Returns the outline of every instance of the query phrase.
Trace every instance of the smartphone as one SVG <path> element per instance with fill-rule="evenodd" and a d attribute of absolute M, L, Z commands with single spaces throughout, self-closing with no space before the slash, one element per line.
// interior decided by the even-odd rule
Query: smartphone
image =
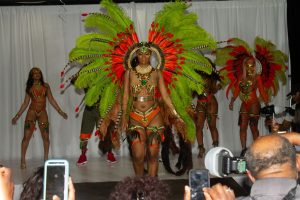
<path fill-rule="evenodd" d="M 69 169 L 69 164 L 67 160 L 58 159 L 54 159 L 52 160 L 48 160 L 45 162 L 44 169 L 43 191 L 43 200 L 52 200 L 54 195 L 56 195 L 62 200 L 67 200 L 68 198 L 68 189 Z"/>
<path fill-rule="evenodd" d="M 202 189 L 205 187 L 210 187 L 210 183 L 209 172 L 207 169 L 193 169 L 189 171 L 189 185 L 191 189 L 191 200 L 205 200 L 205 198 Z"/>

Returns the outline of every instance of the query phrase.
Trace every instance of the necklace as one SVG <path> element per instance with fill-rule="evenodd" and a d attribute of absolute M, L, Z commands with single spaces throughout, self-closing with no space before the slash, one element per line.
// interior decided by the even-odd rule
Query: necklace
<path fill-rule="evenodd" d="M 135 72 L 136 74 L 138 79 L 139 79 L 141 87 L 142 86 L 146 86 L 148 81 L 149 81 L 151 73 L 152 73 L 153 69 L 149 64 L 147 67 L 140 67 L 139 65 L 135 68 Z"/>
<path fill-rule="evenodd" d="M 146 67 L 141 67 L 139 64 L 136 68 L 136 72 L 140 74 L 146 74 L 150 72 L 151 70 L 152 72 L 152 68 L 153 69 L 151 65 L 149 65 Z"/>

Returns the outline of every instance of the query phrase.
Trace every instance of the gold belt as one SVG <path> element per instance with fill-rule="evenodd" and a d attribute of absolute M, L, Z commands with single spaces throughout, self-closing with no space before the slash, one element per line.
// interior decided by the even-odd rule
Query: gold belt
<path fill-rule="evenodd" d="M 135 96 L 134 98 L 133 96 L 133 101 L 145 102 L 149 101 L 153 101 L 154 99 L 154 97 L 152 96 L 145 96 L 147 97 L 141 96 Z"/>
<path fill-rule="evenodd" d="M 149 108 L 149 109 L 144 112 L 138 110 L 134 108 L 133 111 L 134 112 L 137 114 L 141 115 L 142 116 L 148 115 L 150 113 L 154 110 L 156 109 L 157 105 L 156 103 Z"/>

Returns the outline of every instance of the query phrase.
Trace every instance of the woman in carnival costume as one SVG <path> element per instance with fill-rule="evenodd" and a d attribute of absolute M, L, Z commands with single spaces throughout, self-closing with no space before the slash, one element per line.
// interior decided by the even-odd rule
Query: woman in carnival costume
<path fill-rule="evenodd" d="M 199 152 L 198 154 L 198 158 L 202 158 L 205 152 L 203 141 L 203 130 L 205 122 L 207 120 L 208 127 L 211 133 L 212 143 L 213 147 L 217 147 L 219 144 L 219 136 L 216 124 L 217 124 L 218 112 L 218 103 L 215 95 L 221 88 L 220 79 L 219 72 L 215 68 L 215 64 L 208 58 L 207 58 L 211 63 L 214 68 L 213 72 L 209 75 L 203 73 L 202 75 L 205 81 L 205 91 L 202 95 L 197 95 L 196 117 L 195 121 L 197 134 L 196 134 L 198 145 Z"/>
<path fill-rule="evenodd" d="M 44 82 L 43 76 L 41 71 L 38 67 L 33 67 L 30 71 L 28 77 L 26 88 L 26 93 L 24 101 L 19 110 L 15 116 L 12 120 L 12 124 L 16 124 L 16 123 L 19 118 L 29 105 L 25 121 L 24 130 L 24 136 L 22 141 L 21 152 L 21 168 L 25 170 L 26 166 L 25 157 L 28 145 L 32 135 L 35 129 L 35 124 L 37 120 L 39 127 L 42 136 L 44 147 L 44 160 L 48 160 L 49 144 L 50 146 L 49 135 L 49 128 L 48 115 L 46 109 L 46 99 L 48 99 L 50 103 L 64 119 L 67 119 L 68 117 L 66 113 L 62 111 L 54 98 L 51 91 L 49 84 Z"/>
<path fill-rule="evenodd" d="M 92 33 L 84 35 L 78 38 L 76 46 L 70 53 L 70 62 L 62 73 L 63 77 L 68 68 L 67 67 L 77 63 L 85 67 L 78 74 L 75 86 L 79 88 L 89 88 L 84 98 L 86 105 L 93 105 L 101 97 L 99 108 L 101 120 L 98 125 L 99 134 L 103 137 L 106 133 L 106 129 L 102 127 L 107 118 L 114 121 L 117 126 L 122 119 L 121 127 L 122 131 L 126 131 L 130 144 L 131 153 L 133 157 L 133 164 L 136 175 L 144 175 L 144 157 L 148 163 L 148 172 L 150 176 L 157 176 L 160 142 L 164 140 L 163 130 L 164 126 L 159 107 L 157 103 L 160 97 L 178 122 L 177 125 L 185 140 L 193 141 L 195 137 L 195 127 L 193 121 L 187 112 L 187 108 L 191 105 L 193 92 L 203 94 L 203 79 L 195 70 L 210 74 L 212 70 L 212 66 L 198 50 L 202 48 L 212 49 L 216 47 L 216 43 L 210 35 L 197 25 L 197 14 L 186 12 L 188 5 L 184 2 L 173 2 L 165 5 L 162 11 L 158 12 L 150 28 L 147 42 L 140 42 L 134 29 L 133 23 L 120 7 L 109 0 L 101 1 L 101 6 L 106 9 L 106 13 L 90 13 L 85 19 L 85 26 L 98 29 L 100 33 Z M 151 55 L 155 60 L 157 64 L 151 66 L 150 59 Z M 69 83 L 69 77 L 64 84 Z"/>
<path fill-rule="evenodd" d="M 228 86 L 226 94 L 227 98 L 230 89 L 232 92 L 232 97 L 228 108 L 233 111 L 234 102 L 238 96 L 242 102 L 239 113 L 240 138 L 242 149 L 241 155 L 243 156 L 246 150 L 247 129 L 249 124 L 254 141 L 259 135 L 258 126 L 259 116 L 260 118 L 261 99 L 267 106 L 271 96 L 275 96 L 279 88 L 279 81 L 282 81 L 284 85 L 286 81 L 285 72 L 287 68 L 286 64 L 287 60 L 287 56 L 282 52 L 276 49 L 276 46 L 269 41 L 267 41 L 259 37 L 256 37 L 255 42 L 255 48 L 254 53 L 245 41 L 237 38 L 228 39 L 228 46 L 221 48 L 216 51 L 216 65 L 223 66 L 223 67 L 220 71 L 221 77 L 224 77 L 224 83 L 229 85 Z M 256 94 L 258 89 L 260 96 Z"/>

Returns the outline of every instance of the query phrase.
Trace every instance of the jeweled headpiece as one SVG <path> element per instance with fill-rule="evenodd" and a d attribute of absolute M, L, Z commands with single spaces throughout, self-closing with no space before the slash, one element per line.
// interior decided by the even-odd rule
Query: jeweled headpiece
<path fill-rule="evenodd" d="M 140 42 L 138 45 L 138 51 L 142 53 L 145 53 L 149 51 L 150 49 L 150 44 L 146 42 Z"/>

